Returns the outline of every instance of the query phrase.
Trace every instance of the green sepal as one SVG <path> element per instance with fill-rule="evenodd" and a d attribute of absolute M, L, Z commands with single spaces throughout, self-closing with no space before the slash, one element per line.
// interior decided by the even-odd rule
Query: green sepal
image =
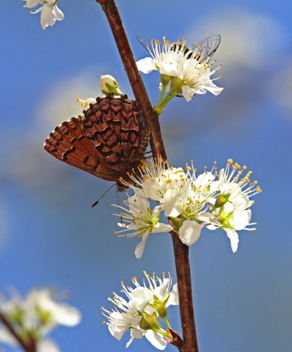
<path fill-rule="evenodd" d="M 229 220 L 232 219 L 234 212 L 235 211 L 233 211 L 229 213 L 225 212 L 223 207 L 221 207 L 221 208 L 218 215 L 217 214 L 216 218 L 223 226 L 223 228 L 228 228 L 234 230 L 236 229 L 230 224 Z"/>

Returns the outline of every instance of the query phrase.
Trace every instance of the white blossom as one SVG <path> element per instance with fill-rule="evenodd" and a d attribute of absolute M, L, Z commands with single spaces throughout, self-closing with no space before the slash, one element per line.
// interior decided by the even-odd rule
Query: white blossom
<path fill-rule="evenodd" d="M 191 181 L 187 174 L 180 168 L 169 167 L 168 163 L 160 157 L 158 157 L 154 164 L 146 162 L 145 161 L 140 165 L 139 170 L 140 175 L 136 174 L 129 176 L 136 185 L 140 186 L 140 189 L 126 182 L 121 181 L 127 186 L 133 188 L 136 194 L 141 197 L 149 198 L 158 202 L 161 204 L 166 216 L 175 216 L 179 215 L 179 211 L 176 208 L 178 197 L 182 192 L 190 186 Z"/>
<path fill-rule="evenodd" d="M 44 30 L 49 26 L 53 26 L 55 24 L 56 20 L 60 21 L 64 19 L 64 15 L 62 11 L 58 8 L 57 4 L 57 0 L 27 0 L 26 3 L 25 7 L 32 8 L 33 8 L 40 4 L 41 5 L 43 5 L 36 10 L 36 11 L 30 13 L 35 14 L 41 12 L 41 25 Z"/>
<path fill-rule="evenodd" d="M 56 325 L 62 325 L 71 327 L 75 326 L 79 324 L 81 320 L 81 312 L 77 308 L 73 307 L 66 303 L 58 303 L 53 299 L 52 295 L 52 291 L 47 288 L 43 288 L 41 289 L 34 289 L 30 291 L 27 295 L 26 300 L 27 309 L 35 310 L 39 312 L 39 314 L 46 313 L 48 314 L 48 323 Z"/>
<path fill-rule="evenodd" d="M 161 75 L 176 77 L 179 81 L 175 81 L 175 85 L 170 81 L 166 91 L 172 90 L 176 87 L 177 93 L 181 93 L 188 102 L 193 98 L 194 94 L 203 94 L 208 91 L 217 96 L 223 89 L 216 86 L 213 82 L 216 79 L 210 79 L 211 76 L 218 71 L 218 68 L 214 70 L 210 70 L 214 64 L 209 62 L 210 58 L 200 58 L 198 54 L 198 46 L 195 46 L 191 49 L 186 46 L 186 42 L 183 38 L 180 42 L 172 43 L 163 39 L 163 44 L 156 40 L 152 40 L 152 47 L 147 49 L 151 55 L 151 56 L 137 62 L 138 69 L 143 73 L 147 74 L 157 69 Z"/>
<path fill-rule="evenodd" d="M 22 299 L 17 290 L 12 290 L 11 299 L 7 300 L 2 294 L 0 297 L 0 310 L 15 330 L 22 336 L 26 336 L 35 340 L 38 352 L 60 352 L 59 348 L 53 340 L 46 338 L 47 334 L 58 325 L 73 326 L 78 325 L 81 319 L 81 314 L 79 310 L 65 303 L 57 303 L 53 298 L 52 291 L 46 288 L 40 289 L 33 289 L 29 291 L 25 299 Z M 17 347 L 18 343 L 5 326 L 0 329 L 0 341 L 11 346 Z"/>
<path fill-rule="evenodd" d="M 255 228 L 249 228 L 246 226 L 252 225 L 256 225 L 256 223 L 250 223 L 251 217 L 251 209 L 243 210 L 236 210 L 231 203 L 226 203 L 222 208 L 216 209 L 214 213 L 204 213 L 200 214 L 200 219 L 208 223 L 208 229 L 213 230 L 219 228 L 223 229 L 226 233 L 230 241 L 231 247 L 233 252 L 236 252 L 238 248 L 239 239 L 237 231 L 244 230 L 255 231 Z"/>
<path fill-rule="evenodd" d="M 130 214 L 122 214 L 126 223 L 117 224 L 125 228 L 124 231 L 133 230 L 128 236 L 137 235 L 142 229 L 142 241 L 136 248 L 135 254 L 137 258 L 141 258 L 147 237 L 150 233 L 172 231 L 177 234 L 182 242 L 189 246 L 193 244 L 199 239 L 202 228 L 213 229 L 219 228 L 224 230 L 230 239 L 232 250 L 236 251 L 238 247 L 238 231 L 243 229 L 248 230 L 256 230 L 249 227 L 251 218 L 250 207 L 255 203 L 249 198 L 262 191 L 256 181 L 250 182 L 251 171 L 241 178 L 242 173 L 240 166 L 229 159 L 226 168 L 221 170 L 218 176 L 216 161 L 210 172 L 206 167 L 200 175 L 196 175 L 197 170 L 193 165 L 187 166 L 185 171 L 181 168 L 172 168 L 160 156 L 153 163 L 143 161 L 136 171 L 129 175 L 131 183 L 120 179 L 121 183 L 134 190 L 135 196 L 131 197 L 125 202 L 130 209 L 123 209 Z M 169 226 L 160 222 L 160 216 L 163 212 L 169 219 Z M 153 200 L 160 204 L 152 210 L 148 199 Z M 241 168 L 245 170 L 246 166 Z"/>
<path fill-rule="evenodd" d="M 252 205 L 254 203 L 249 198 L 254 195 L 261 192 L 260 186 L 257 186 L 257 181 L 251 182 L 250 179 L 251 171 L 247 172 L 247 173 L 244 177 L 240 176 L 242 175 L 241 167 L 237 163 L 233 164 L 233 159 L 228 159 L 227 165 L 225 169 L 221 169 L 219 173 L 219 177 L 218 181 L 214 181 L 211 186 L 211 191 L 219 191 L 223 195 L 230 194 L 228 201 L 232 203 L 234 207 L 234 210 L 243 210 Z M 246 166 L 243 166 L 242 170 L 246 170 Z M 233 175 L 237 172 L 236 176 Z"/>
<path fill-rule="evenodd" d="M 178 304 L 177 291 L 176 285 L 174 286 L 172 291 L 170 293 L 171 283 L 170 284 L 171 278 L 168 279 L 163 276 L 163 280 L 159 279 L 157 284 L 156 280 L 152 278 L 148 279 L 150 283 L 149 289 L 145 286 L 140 286 L 135 277 L 132 280 L 136 287 L 135 289 L 124 285 L 122 281 L 122 291 L 126 296 L 128 300 L 121 297 L 113 292 L 114 297 L 108 299 L 116 306 L 109 311 L 102 307 L 102 313 L 107 319 L 107 321 L 103 323 L 107 325 L 110 332 L 117 340 L 121 339 L 127 330 L 131 330 L 131 337 L 126 346 L 127 348 L 135 338 L 141 339 L 144 335 L 153 346 L 161 350 L 165 349 L 167 343 L 162 335 L 151 329 L 152 328 L 146 329 L 141 328 L 141 320 L 149 315 L 151 315 L 154 309 L 151 306 L 154 301 L 154 294 L 158 296 L 162 299 L 166 299 L 169 295 L 169 304 Z M 162 329 L 158 329 L 163 333 L 165 333 Z"/>
<path fill-rule="evenodd" d="M 169 272 L 169 277 L 167 278 L 163 272 L 163 278 L 155 277 L 154 272 L 152 277 L 145 272 L 144 271 L 148 283 L 148 287 L 143 279 L 143 286 L 140 286 L 136 278 L 133 278 L 132 281 L 135 284 L 136 288 L 130 291 L 134 297 L 141 298 L 143 297 L 148 300 L 150 304 L 154 304 L 154 295 L 156 295 L 161 302 L 165 301 L 168 298 L 166 305 L 166 307 L 173 305 L 179 305 L 178 298 L 178 288 L 176 283 L 172 288 L 172 279 Z M 152 313 L 154 309 L 149 309 L 147 305 L 146 310 L 150 310 L 147 312 Z"/>
<path fill-rule="evenodd" d="M 117 224 L 124 229 L 118 232 L 114 231 L 118 236 L 131 237 L 136 236 L 140 236 L 142 240 L 136 247 L 135 252 L 136 257 L 139 259 L 142 257 L 147 238 L 150 234 L 155 233 L 164 232 L 168 232 L 172 230 L 172 226 L 164 223 L 159 222 L 160 218 L 159 215 L 161 211 L 161 206 L 156 206 L 153 210 L 150 208 L 150 204 L 148 200 L 135 195 L 136 196 L 129 197 L 127 201 L 123 201 L 128 207 L 129 209 L 122 207 L 115 205 L 125 212 L 120 214 L 113 214 L 118 216 L 122 216 L 123 222 Z M 124 235 L 119 235 L 124 232 L 128 233 Z M 131 231 L 129 234 L 129 230 Z"/>

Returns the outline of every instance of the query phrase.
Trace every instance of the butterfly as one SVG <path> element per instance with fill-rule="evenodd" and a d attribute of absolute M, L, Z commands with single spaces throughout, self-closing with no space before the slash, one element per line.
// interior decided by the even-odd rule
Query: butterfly
<path fill-rule="evenodd" d="M 89 105 L 89 108 L 83 111 L 83 116 L 74 117 L 58 126 L 54 130 L 45 141 L 44 149 L 59 160 L 88 172 L 102 179 L 110 181 L 115 181 L 119 191 L 124 191 L 127 187 L 119 181 L 122 177 L 126 182 L 133 183 L 127 173 L 131 173 L 141 162 L 144 156 L 150 137 L 149 127 L 145 127 L 136 102 L 128 99 L 126 95 L 118 98 L 112 94 L 108 94 L 104 97 L 100 97 L 96 98 L 96 102 Z"/>

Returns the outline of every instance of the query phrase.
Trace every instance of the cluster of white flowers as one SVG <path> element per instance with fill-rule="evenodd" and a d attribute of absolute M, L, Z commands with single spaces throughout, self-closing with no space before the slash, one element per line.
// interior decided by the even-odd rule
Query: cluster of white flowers
<path fill-rule="evenodd" d="M 126 296 L 128 300 L 121 297 L 113 292 L 114 297 L 108 299 L 116 306 L 109 311 L 102 307 L 101 313 L 107 318 L 107 322 L 104 322 L 108 327 L 111 334 L 119 341 L 127 330 L 131 330 L 131 337 L 126 346 L 127 348 L 135 338 L 141 339 L 144 335 L 152 345 L 161 350 L 163 350 L 172 339 L 171 335 L 162 329 L 158 320 L 158 316 L 162 318 L 169 330 L 170 326 L 166 318 L 167 314 L 167 308 L 171 305 L 178 305 L 178 295 L 177 284 L 175 284 L 171 291 L 172 283 L 172 279 L 169 274 L 168 279 L 163 275 L 163 279 L 153 276 L 151 277 L 144 272 L 148 281 L 149 287 L 147 287 L 144 280 L 144 285 L 140 286 L 136 278 L 131 279 L 136 288 L 127 287 L 122 283 L 122 291 Z"/>
<path fill-rule="evenodd" d="M 54 300 L 52 291 L 46 288 L 40 289 L 33 289 L 27 294 L 25 299 L 22 299 L 18 292 L 12 291 L 11 299 L 6 300 L 4 296 L 0 295 L 0 311 L 19 336 L 27 343 L 32 340 L 36 344 L 37 352 L 60 352 L 59 348 L 54 341 L 45 337 L 49 333 L 58 325 L 62 325 L 72 327 L 80 323 L 81 319 L 81 314 L 79 310 L 65 303 L 58 303 Z M 14 347 L 18 347 L 18 342 L 4 325 L 0 330 L 0 341 Z"/>
<path fill-rule="evenodd" d="M 169 167 L 168 163 L 159 157 L 154 164 L 144 161 L 139 168 L 139 173 L 134 173 L 129 176 L 133 183 L 132 184 L 121 179 L 124 185 L 133 189 L 135 196 L 129 196 L 127 201 L 122 201 L 127 207 L 114 206 L 120 208 L 121 214 L 112 214 L 122 217 L 123 221 L 117 224 L 124 229 L 116 232 L 117 236 L 131 237 L 140 236 L 142 240 L 135 249 L 136 258 L 142 258 L 146 241 L 149 235 L 158 232 L 168 232 L 172 231 L 177 234 L 183 243 L 189 246 L 197 241 L 204 226 L 212 230 L 218 228 L 224 230 L 229 238 L 233 252 L 237 250 L 239 240 L 237 230 L 255 230 L 255 228 L 247 228 L 248 225 L 256 225 L 250 222 L 251 218 L 251 212 L 250 207 L 255 203 L 249 198 L 262 191 L 255 180 L 252 184 L 250 177 L 251 172 L 247 172 L 243 177 L 242 173 L 246 166 L 241 167 L 229 158 L 226 168 L 217 172 L 216 162 L 210 172 L 204 170 L 201 175 L 196 175 L 196 169 L 187 165 L 186 172 L 181 168 Z M 160 222 L 161 211 L 169 219 L 168 224 Z M 155 201 L 159 204 L 153 210 L 150 205 L 149 199 Z"/>
<path fill-rule="evenodd" d="M 163 37 L 163 45 L 157 40 L 151 40 L 151 44 L 146 46 L 151 56 L 137 62 L 138 69 L 143 73 L 148 74 L 154 70 L 158 70 L 161 76 L 161 81 L 160 88 L 162 92 L 160 100 L 155 109 L 159 115 L 169 101 L 178 94 L 182 94 L 185 99 L 189 101 L 193 98 L 195 94 L 203 94 L 209 91 L 217 96 L 223 89 L 216 86 L 213 81 L 217 79 L 210 79 L 211 76 L 218 71 L 218 68 L 211 70 L 214 63 L 210 62 L 210 56 L 203 58 L 198 51 L 199 45 L 195 45 L 191 48 L 186 47 L 186 39 L 182 39 L 180 42 L 174 43 L 167 41 Z M 168 92 L 167 96 L 163 99 L 165 92 Z"/>
<path fill-rule="evenodd" d="M 55 24 L 56 20 L 60 21 L 64 19 L 64 15 L 62 11 L 58 8 L 57 3 L 58 0 L 23 0 L 26 1 L 26 4 L 24 7 L 30 8 L 33 8 L 39 5 L 43 5 L 36 10 L 37 11 L 31 12 L 31 14 L 35 14 L 39 12 L 41 12 L 41 25 L 44 30 L 49 26 L 53 26 Z"/>

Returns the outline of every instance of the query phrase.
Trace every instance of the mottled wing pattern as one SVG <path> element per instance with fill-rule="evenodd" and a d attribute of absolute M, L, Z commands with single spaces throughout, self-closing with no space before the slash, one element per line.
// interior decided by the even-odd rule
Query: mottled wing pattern
<path fill-rule="evenodd" d="M 139 142 L 141 138 L 140 133 L 143 128 L 138 119 L 136 106 L 134 102 L 124 98 L 115 98 L 108 96 L 105 98 L 98 98 L 96 103 L 91 105 L 90 108 L 84 111 L 83 128 L 84 134 L 93 144 L 101 160 L 102 160 L 113 169 L 119 171 L 122 176 L 124 170 L 128 171 L 129 164 L 133 164 L 135 158 L 139 157 L 137 151 L 139 147 Z M 144 147 L 143 154 L 146 147 Z"/>
<path fill-rule="evenodd" d="M 126 96 L 119 98 L 115 98 L 110 93 L 105 97 L 96 99 L 96 103 L 90 105 L 88 109 L 84 110 L 84 116 L 75 117 L 63 123 L 54 130 L 49 136 L 45 142 L 44 149 L 58 159 L 71 165 L 86 171 L 100 178 L 110 181 L 116 181 L 119 190 L 124 190 L 125 186 L 119 182 L 121 176 L 128 182 L 132 182 L 126 172 L 131 172 L 133 168 L 137 167 L 140 163 L 150 138 L 149 128 L 144 127 L 142 120 L 137 111 L 137 107 L 134 101 L 128 100 Z"/>
<path fill-rule="evenodd" d="M 108 180 L 117 180 L 117 175 L 109 175 L 110 170 L 107 166 L 100 162 L 99 158 L 96 154 L 96 150 L 90 141 L 83 134 L 81 121 L 83 117 L 79 116 L 64 122 L 53 131 L 46 140 L 44 146 L 45 150 L 58 159 L 66 163 L 86 171 L 98 177 Z"/>

